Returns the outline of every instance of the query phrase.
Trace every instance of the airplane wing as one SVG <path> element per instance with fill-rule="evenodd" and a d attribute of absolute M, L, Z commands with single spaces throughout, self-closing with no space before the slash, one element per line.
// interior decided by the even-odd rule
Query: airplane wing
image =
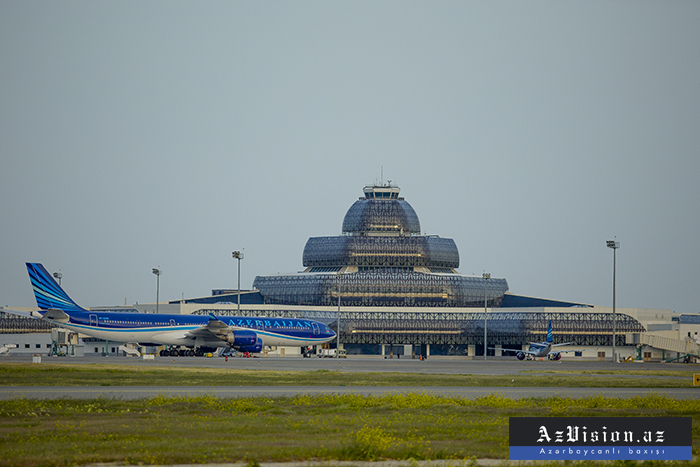
<path fill-rule="evenodd" d="M 200 338 L 206 340 L 218 339 L 227 342 L 233 342 L 234 338 L 234 335 L 231 329 L 222 321 L 211 315 L 208 324 L 195 329 L 187 333 L 187 337 Z"/>
<path fill-rule="evenodd" d="M 212 342 L 218 342 L 222 341 L 234 347 L 243 347 L 254 346 L 258 341 L 258 336 L 254 329 L 231 327 L 213 315 L 209 314 L 209 322 L 205 325 L 188 332 L 186 337 Z"/>
<path fill-rule="evenodd" d="M 581 349 L 572 349 L 570 350 L 560 350 L 552 351 L 549 353 L 565 353 L 578 351 Z"/>
<path fill-rule="evenodd" d="M 534 355 L 538 353 L 528 350 L 519 350 L 502 348 L 498 349 L 497 348 L 489 347 L 489 349 L 496 350 L 500 350 L 504 352 L 510 352 L 528 354 Z"/>
<path fill-rule="evenodd" d="M 552 348 L 562 346 L 569 345 L 573 344 L 570 342 L 568 343 L 552 344 L 551 346 Z"/>

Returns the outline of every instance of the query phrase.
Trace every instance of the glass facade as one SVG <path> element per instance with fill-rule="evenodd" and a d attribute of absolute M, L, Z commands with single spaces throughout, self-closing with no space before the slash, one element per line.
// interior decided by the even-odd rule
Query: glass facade
<path fill-rule="evenodd" d="M 432 313 L 428 312 L 406 313 L 382 313 L 376 312 L 356 313 L 349 311 L 341 313 L 341 338 L 343 343 L 448 344 L 484 344 L 484 313 Z M 612 346 L 612 313 L 593 313 L 577 310 L 569 312 L 489 312 L 487 322 L 488 344 L 520 349 L 522 345 L 534 342 L 541 342 L 546 339 L 548 322 L 552 321 L 556 343 L 570 342 L 575 345 L 596 346 Z M 619 312 L 615 317 L 616 334 L 615 339 L 616 345 L 626 345 L 626 333 L 646 331 L 644 327 L 637 319 Z"/>
<path fill-rule="evenodd" d="M 303 266 L 308 267 L 365 266 L 398 267 L 459 268 L 459 255 L 458 250 L 453 240 L 436 237 L 416 236 L 409 237 L 399 236 L 338 236 L 336 237 L 312 237 L 307 241 L 303 254 Z"/>
<path fill-rule="evenodd" d="M 355 202 L 348 211 L 344 219 L 342 229 L 344 233 L 350 233 L 356 235 L 366 235 L 374 233 L 394 233 L 402 235 L 420 234 L 420 223 L 416 214 L 411 205 L 402 199 L 388 199 L 364 198 Z"/>
<path fill-rule="evenodd" d="M 267 304 L 291 304 L 321 306 L 333 306 L 337 304 L 339 292 L 343 306 L 394 306 L 447 307 L 483 307 L 486 293 L 489 307 L 499 307 L 508 287 L 505 279 L 489 279 L 485 289 L 484 278 L 464 276 L 457 274 L 439 274 L 421 273 L 391 268 L 383 268 L 344 274 L 319 274 L 303 273 L 292 275 L 268 276 L 258 276 L 255 280 L 254 286 L 259 289 Z"/>
<path fill-rule="evenodd" d="M 354 203 L 347 212 L 342 225 L 343 235 L 330 237 L 313 237 L 308 240 L 303 252 L 303 264 L 306 270 L 298 274 L 256 277 L 253 285 L 260 293 L 265 303 L 274 304 L 329 306 L 337 305 L 339 293 L 344 306 L 390 306 L 483 307 L 486 296 L 490 307 L 499 307 L 508 288 L 506 279 L 491 279 L 485 284 L 483 278 L 459 275 L 454 269 L 459 267 L 459 253 L 454 240 L 435 236 L 421 236 L 418 217 L 410 204 L 398 196 L 400 189 L 392 185 L 364 187 L 365 196 Z"/>

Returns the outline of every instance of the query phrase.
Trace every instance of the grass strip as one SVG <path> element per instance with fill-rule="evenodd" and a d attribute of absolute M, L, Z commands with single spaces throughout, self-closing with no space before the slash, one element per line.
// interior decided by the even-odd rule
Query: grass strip
<path fill-rule="evenodd" d="M 693 446 L 700 442 L 700 401 L 680 401 L 656 395 L 623 399 L 596 397 L 576 399 L 556 397 L 513 400 L 495 395 L 472 399 L 424 394 L 403 393 L 378 396 L 344 395 L 301 396 L 271 399 L 266 397 L 237 399 L 218 398 L 206 395 L 194 397 L 157 397 L 139 400 L 99 399 L 80 401 L 65 399 L 0 401 L 0 466 L 62 466 L 101 463 L 154 464 L 160 465 L 197 463 L 270 462 L 317 460 L 343 460 L 508 458 L 508 418 L 514 416 L 691 416 L 693 420 Z"/>
<path fill-rule="evenodd" d="M 570 374 L 593 375 L 635 376 L 648 376 L 679 377 L 692 378 L 693 375 L 700 372 L 700 368 L 684 370 L 663 370 L 644 368 L 642 369 L 608 370 L 526 370 L 522 370 L 521 373 L 526 374 L 530 373 L 545 374 Z"/>
<path fill-rule="evenodd" d="M 602 375 L 591 374 L 582 379 L 580 375 L 561 373 L 506 375 L 432 374 L 400 373 L 355 373 L 325 370 L 307 371 L 277 371 L 232 369 L 107 365 L 100 364 L 78 365 L 63 364 L 37 365 L 2 363 L 0 367 L 0 385 L 7 386 L 391 386 L 424 387 L 595 387 L 622 388 L 686 388 L 692 386 L 692 373 L 685 377 L 673 378 L 648 372 L 641 378 L 634 373 L 627 374 L 624 370 L 616 374 L 618 378 Z"/>

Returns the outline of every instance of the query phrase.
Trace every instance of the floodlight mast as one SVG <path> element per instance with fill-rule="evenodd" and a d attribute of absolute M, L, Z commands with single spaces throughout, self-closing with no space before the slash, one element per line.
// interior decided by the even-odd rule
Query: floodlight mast
<path fill-rule="evenodd" d="M 234 251 L 233 250 L 232 255 L 233 258 L 238 260 L 238 285 L 237 302 L 237 306 L 238 314 L 240 314 L 240 262 L 244 257 L 243 253 L 240 251 Z"/>
<path fill-rule="evenodd" d="M 607 247 L 613 249 L 613 300 L 612 313 L 613 317 L 612 322 L 612 357 L 614 362 L 618 362 L 616 355 L 616 287 L 616 251 L 620 246 L 620 242 L 614 241 L 606 241 Z"/>
<path fill-rule="evenodd" d="M 152 268 L 152 272 L 157 276 L 157 291 L 156 310 L 157 315 L 159 312 L 159 277 L 162 273 L 162 270 L 158 268 Z"/>

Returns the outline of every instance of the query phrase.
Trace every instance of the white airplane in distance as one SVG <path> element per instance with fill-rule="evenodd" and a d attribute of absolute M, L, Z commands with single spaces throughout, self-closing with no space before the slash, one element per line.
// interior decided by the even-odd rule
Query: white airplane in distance
<path fill-rule="evenodd" d="M 547 357 L 550 360 L 557 361 L 561 359 L 561 354 L 574 351 L 575 350 L 552 351 L 553 348 L 561 346 L 570 345 L 572 342 L 556 344 L 553 344 L 553 337 L 552 322 L 550 319 L 548 327 L 547 337 L 545 342 L 535 343 L 531 342 L 528 350 L 497 349 L 507 352 L 516 352 L 516 357 L 520 360 L 539 358 Z M 495 348 L 490 348 L 495 350 Z"/>
<path fill-rule="evenodd" d="M 240 351 L 258 353 L 265 346 L 308 346 L 322 344 L 334 339 L 337 335 L 327 325 L 313 320 L 300 318 L 282 318 L 168 314 L 89 311 L 77 305 L 55 281 L 40 263 L 27 263 L 27 268 L 40 312 L 28 313 L 4 309 L 3 311 L 42 319 L 67 329 L 109 341 L 171 346 L 168 356 L 201 356 L 220 347 L 232 347 Z"/>

